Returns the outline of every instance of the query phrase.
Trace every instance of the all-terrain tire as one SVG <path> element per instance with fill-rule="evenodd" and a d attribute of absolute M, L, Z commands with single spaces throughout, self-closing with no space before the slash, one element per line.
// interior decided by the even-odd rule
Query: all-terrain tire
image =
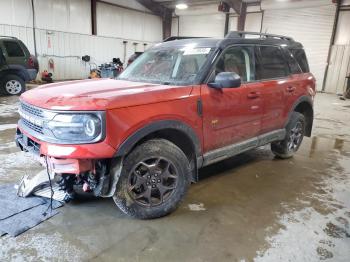
<path fill-rule="evenodd" d="M 184 197 L 190 185 L 189 164 L 188 159 L 181 149 L 169 141 L 164 139 L 152 139 L 136 147 L 125 159 L 121 173 L 113 199 L 117 206 L 126 214 L 133 217 L 141 219 L 151 219 L 164 216 L 174 211 Z"/>
<path fill-rule="evenodd" d="M 293 112 L 290 118 L 289 122 L 286 127 L 286 135 L 284 140 L 271 143 L 271 149 L 274 154 L 279 158 L 286 159 L 292 157 L 299 148 L 304 136 L 305 132 L 305 128 L 306 124 L 305 119 L 303 114 L 297 112 Z"/>
<path fill-rule="evenodd" d="M 10 75 L 5 75 L 0 81 L 0 93 L 6 95 L 19 95 L 23 93 L 26 89 L 26 85 L 24 80 L 20 77 L 16 75 L 12 74 L 8 74 Z"/>

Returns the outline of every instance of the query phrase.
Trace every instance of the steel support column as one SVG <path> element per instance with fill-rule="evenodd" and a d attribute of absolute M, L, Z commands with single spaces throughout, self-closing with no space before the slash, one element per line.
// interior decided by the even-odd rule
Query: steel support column
<path fill-rule="evenodd" d="M 97 0 L 91 0 L 91 34 L 93 35 L 97 35 L 97 29 L 96 12 Z"/>

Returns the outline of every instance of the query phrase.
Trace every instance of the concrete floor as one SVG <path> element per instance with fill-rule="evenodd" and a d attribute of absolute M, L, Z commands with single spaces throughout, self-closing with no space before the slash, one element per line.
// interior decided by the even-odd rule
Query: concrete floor
<path fill-rule="evenodd" d="M 341 101 L 335 95 L 317 94 L 315 108 L 316 112 L 313 137 L 305 139 L 298 153 L 290 160 L 276 160 L 266 146 L 200 170 L 201 181 L 191 187 L 188 194 L 179 209 L 168 217 L 150 221 L 143 221 L 132 219 L 122 214 L 115 206 L 111 199 L 86 199 L 69 204 L 62 208 L 60 214 L 16 238 L 5 236 L 0 239 L 0 261 L 183 261 L 317 261 L 321 260 L 336 261 L 350 261 L 350 101 Z M 16 181 L 26 173 L 35 172 L 39 169 L 35 163 L 16 148 L 13 140 L 17 118 L 16 110 L 18 97 L 0 97 L 0 184 Z"/>

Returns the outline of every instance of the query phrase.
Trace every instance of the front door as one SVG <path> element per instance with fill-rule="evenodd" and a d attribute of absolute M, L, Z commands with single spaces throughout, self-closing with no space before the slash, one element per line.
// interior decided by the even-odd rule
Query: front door
<path fill-rule="evenodd" d="M 218 60 L 212 73 L 212 79 L 217 74 L 221 72 L 234 72 L 240 75 L 242 82 L 240 87 L 234 88 L 214 89 L 205 84 L 201 86 L 201 93 L 203 108 L 203 123 L 204 145 L 204 151 L 206 152 L 246 140 L 258 136 L 260 132 L 262 112 L 261 84 L 255 81 L 255 70 L 254 47 L 250 46 L 234 46 L 226 49 Z"/>

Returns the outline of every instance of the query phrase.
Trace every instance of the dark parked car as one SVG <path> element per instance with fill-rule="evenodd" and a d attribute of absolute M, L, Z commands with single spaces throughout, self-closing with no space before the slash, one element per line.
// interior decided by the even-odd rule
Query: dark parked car
<path fill-rule="evenodd" d="M 6 95 L 19 95 L 25 91 L 26 87 L 26 82 L 33 80 L 36 78 L 38 71 L 38 62 L 35 56 L 31 55 L 28 49 L 22 41 L 14 37 L 0 36 L 0 93 Z"/>

